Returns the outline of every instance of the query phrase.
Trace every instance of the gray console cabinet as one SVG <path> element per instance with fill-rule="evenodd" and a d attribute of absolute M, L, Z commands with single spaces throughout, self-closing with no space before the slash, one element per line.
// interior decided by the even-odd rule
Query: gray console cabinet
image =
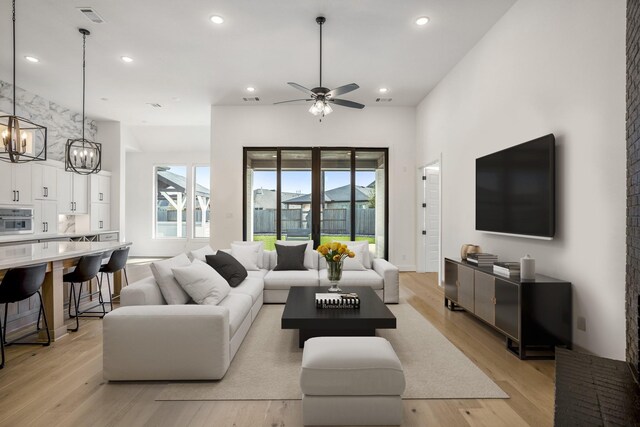
<path fill-rule="evenodd" d="M 451 310 L 464 310 L 497 330 L 505 336 L 507 349 L 522 359 L 533 358 L 553 358 L 555 346 L 571 348 L 572 338 L 572 296 L 571 283 L 537 274 L 535 280 L 522 280 L 518 277 L 503 277 L 494 273 L 492 267 L 479 267 L 462 261 L 445 258 L 445 286 L 444 305 Z"/>

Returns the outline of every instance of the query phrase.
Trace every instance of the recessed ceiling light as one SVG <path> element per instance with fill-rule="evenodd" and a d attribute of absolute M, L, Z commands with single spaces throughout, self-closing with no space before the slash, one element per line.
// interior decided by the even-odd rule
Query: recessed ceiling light
<path fill-rule="evenodd" d="M 121 56 L 121 60 L 127 63 L 129 63 L 133 62 L 133 58 L 126 56 Z"/>
<path fill-rule="evenodd" d="M 34 63 L 38 63 L 39 61 L 39 59 L 35 57 L 31 56 L 25 56 L 24 58 L 28 61 Z"/>
<path fill-rule="evenodd" d="M 172 101 L 177 102 L 181 101 L 182 100 L 178 97 L 174 97 L 173 96 Z"/>
<path fill-rule="evenodd" d="M 428 23 L 430 19 L 428 17 L 424 16 L 416 19 L 415 23 L 420 26 L 422 26 Z"/>
<path fill-rule="evenodd" d="M 388 92 L 388 88 L 384 87 L 383 87 L 379 89 L 379 92 L 382 93 L 386 93 Z"/>
<path fill-rule="evenodd" d="M 102 101 L 108 101 L 108 98 L 104 97 L 100 98 Z"/>
<path fill-rule="evenodd" d="M 214 15 L 210 17 L 211 22 L 212 22 L 216 24 L 221 24 L 225 21 L 224 20 L 221 16 L 217 15 Z"/>
<path fill-rule="evenodd" d="M 255 90 L 255 88 L 250 86 L 251 87 L 247 87 L 246 90 L 249 92 L 254 92 Z"/>

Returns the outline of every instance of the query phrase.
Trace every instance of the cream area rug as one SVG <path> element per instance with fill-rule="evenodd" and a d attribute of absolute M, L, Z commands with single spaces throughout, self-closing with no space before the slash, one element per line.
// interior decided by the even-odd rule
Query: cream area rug
<path fill-rule="evenodd" d="M 280 323 L 284 305 L 264 305 L 232 362 L 224 378 L 218 381 L 169 383 L 155 400 L 181 401 L 214 400 L 294 400 L 301 399 L 299 380 L 302 352 L 298 347 L 298 330 L 281 330 Z M 406 380 L 406 389 L 402 397 L 406 399 L 422 399 L 509 398 L 503 391 L 408 303 L 388 306 L 397 318 L 397 329 L 378 330 L 377 334 L 389 340 L 402 363 Z"/>

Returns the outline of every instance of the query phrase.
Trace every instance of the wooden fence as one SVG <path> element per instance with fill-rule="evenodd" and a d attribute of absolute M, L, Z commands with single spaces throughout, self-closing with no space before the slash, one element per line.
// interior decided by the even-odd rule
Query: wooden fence
<path fill-rule="evenodd" d="M 324 209 L 322 214 L 321 229 L 324 234 L 346 235 L 350 235 L 351 231 L 350 215 L 348 209 L 340 208 L 342 209 Z M 298 232 L 305 229 L 311 230 L 310 217 L 310 212 L 299 209 L 281 209 L 282 234 L 286 234 L 287 230 L 295 230 Z M 254 234 L 275 234 L 276 230 L 276 209 L 260 209 L 254 211 L 253 230 Z M 375 233 L 375 209 L 356 209 L 356 234 L 360 236 L 373 236 Z"/>

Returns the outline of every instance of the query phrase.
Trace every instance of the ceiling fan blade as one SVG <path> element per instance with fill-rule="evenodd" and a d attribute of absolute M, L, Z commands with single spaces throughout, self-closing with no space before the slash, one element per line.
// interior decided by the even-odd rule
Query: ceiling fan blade
<path fill-rule="evenodd" d="M 289 85 L 301 91 L 306 93 L 314 98 L 315 98 L 316 94 L 309 89 L 298 84 L 293 82 L 288 82 Z"/>
<path fill-rule="evenodd" d="M 346 107 L 360 109 L 364 109 L 365 105 L 355 102 L 347 100 L 337 99 L 329 99 L 328 102 L 334 103 L 334 104 Z"/>
<path fill-rule="evenodd" d="M 293 100 L 289 100 L 285 101 L 275 102 L 274 105 L 279 104 L 295 102 L 306 101 L 312 101 L 315 99 L 297 99 Z"/>
<path fill-rule="evenodd" d="M 348 93 L 355 90 L 359 88 L 359 87 L 356 83 L 352 83 L 334 89 L 328 92 L 325 96 L 331 98 L 336 97 L 340 95 Z"/>

